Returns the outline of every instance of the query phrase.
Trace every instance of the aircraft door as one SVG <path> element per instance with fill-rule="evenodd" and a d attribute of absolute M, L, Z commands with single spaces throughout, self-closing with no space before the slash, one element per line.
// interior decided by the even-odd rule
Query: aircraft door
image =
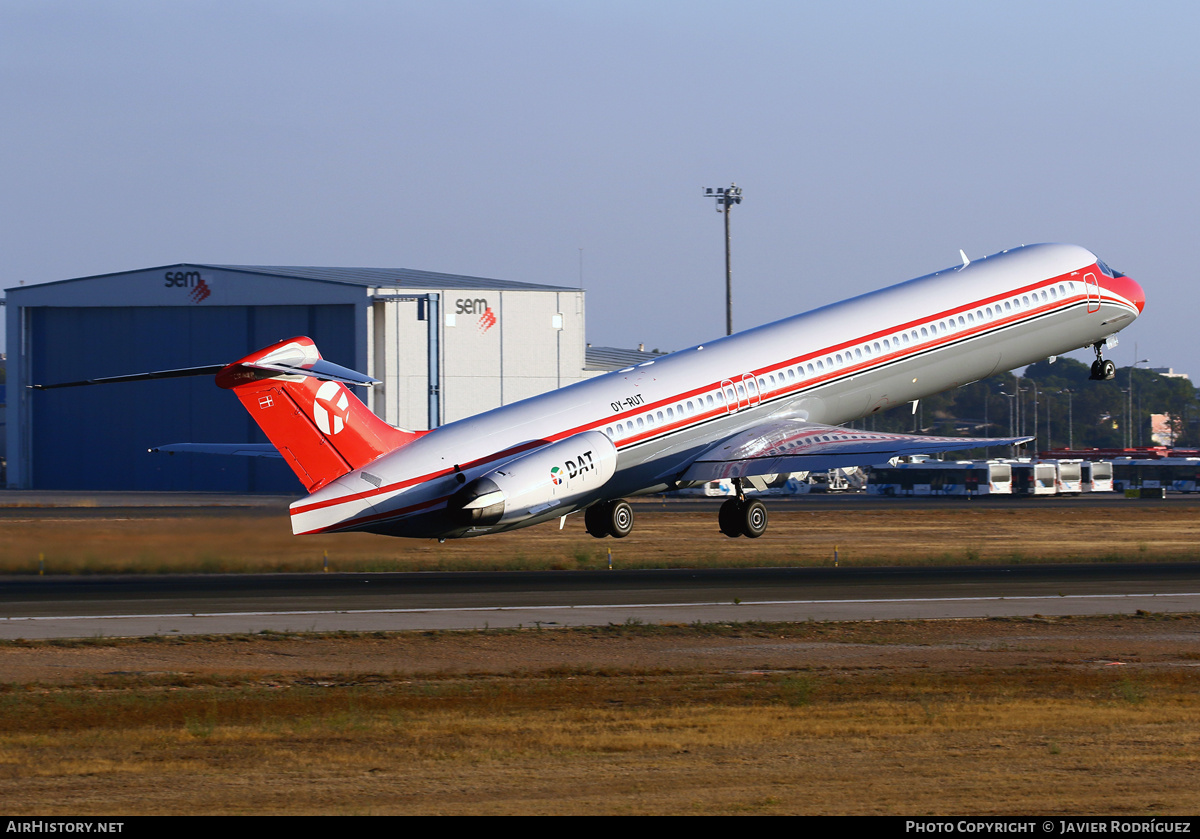
<path fill-rule="evenodd" d="M 1100 310 L 1100 296 L 1098 280 L 1094 273 L 1088 273 L 1085 277 L 1085 287 L 1087 298 L 1087 312 L 1092 314 Z"/>
<path fill-rule="evenodd" d="M 743 374 L 742 381 L 745 387 L 746 399 L 746 407 L 751 407 L 760 404 L 761 400 L 761 395 L 756 378 L 751 374 Z"/>
<path fill-rule="evenodd" d="M 724 395 L 724 400 L 725 408 L 727 413 L 735 413 L 740 407 L 738 397 L 733 382 L 729 379 L 721 381 L 721 389 Z"/>
<path fill-rule="evenodd" d="M 761 403 L 761 393 L 758 387 L 756 379 L 750 374 L 744 374 L 736 383 L 732 380 L 728 379 L 722 381 L 721 386 L 725 399 L 726 413 L 733 413 Z"/>

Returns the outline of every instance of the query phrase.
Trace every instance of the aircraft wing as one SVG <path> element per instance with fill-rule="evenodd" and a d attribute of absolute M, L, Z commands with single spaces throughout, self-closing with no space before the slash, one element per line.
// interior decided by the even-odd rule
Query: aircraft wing
<path fill-rule="evenodd" d="M 701 453 L 677 480 L 684 481 L 707 481 L 791 472 L 814 471 L 883 463 L 894 457 L 995 446 L 1005 446 L 1028 441 L 1033 437 L 993 438 L 945 437 L 871 432 L 793 420 L 777 420 L 747 430 L 718 443 Z"/>
<path fill-rule="evenodd" d="M 180 443 L 152 447 L 149 451 L 153 453 L 197 453 L 282 458 L 280 452 L 271 443 Z"/>

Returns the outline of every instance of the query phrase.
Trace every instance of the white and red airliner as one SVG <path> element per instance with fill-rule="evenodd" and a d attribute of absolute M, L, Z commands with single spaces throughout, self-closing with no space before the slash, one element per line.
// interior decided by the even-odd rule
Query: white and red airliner
<path fill-rule="evenodd" d="M 288 339 L 226 366 L 116 377 L 117 381 L 215 371 L 218 386 L 232 389 L 311 494 L 290 506 L 295 534 L 352 531 L 441 539 L 474 536 L 520 528 L 583 511 L 587 530 L 594 536 L 626 537 L 634 524 L 627 498 L 727 478 L 738 490 L 720 509 L 719 528 L 729 536 L 759 537 L 767 528 L 767 509 L 742 490 L 763 484 L 763 475 L 878 463 L 904 453 L 926 453 L 1014 443 L 1028 438 L 961 438 L 876 433 L 838 427 L 845 422 L 1078 348 L 1095 349 L 1092 379 L 1112 378 L 1114 367 L 1101 354 L 1145 307 L 1142 287 L 1077 245 L 1045 244 L 1015 248 L 861 296 L 668 355 L 424 432 L 400 431 L 377 418 L 346 386 L 371 384 L 375 380 L 325 361 L 307 337 Z M 162 449 L 262 454 L 254 445 L 186 444 Z"/>

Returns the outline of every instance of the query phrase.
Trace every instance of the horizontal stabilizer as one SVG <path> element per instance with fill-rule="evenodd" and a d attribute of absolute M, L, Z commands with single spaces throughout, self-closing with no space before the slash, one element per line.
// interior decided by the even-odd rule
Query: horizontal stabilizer
<path fill-rule="evenodd" d="M 311 492 L 419 438 L 424 432 L 410 432 L 390 426 L 376 415 L 346 387 L 380 383 L 372 377 L 324 360 L 312 340 L 300 335 L 265 347 L 232 363 L 130 374 L 61 383 L 29 385 L 35 390 L 207 375 L 213 375 L 218 386 L 232 391 L 272 443 L 181 443 L 154 447 L 150 452 L 219 454 L 255 457 L 282 458 Z"/>
<path fill-rule="evenodd" d="M 313 358 L 297 353 L 268 358 L 255 362 L 241 361 L 237 366 L 254 370 L 269 375 L 295 375 L 309 377 L 323 381 L 330 380 L 353 385 L 369 385 L 379 383 L 377 379 L 333 363 L 319 357 Z M 45 390 L 60 388 L 174 378 L 215 375 L 233 365 L 220 364 L 123 375 L 60 383 L 27 385 L 30 389 Z"/>
<path fill-rule="evenodd" d="M 264 363 L 244 365 L 257 369 L 292 375 L 300 375 L 315 378 L 322 381 L 332 380 L 341 382 L 345 384 L 362 385 L 380 384 L 379 380 L 345 367 L 330 362 L 322 358 L 302 365 L 292 365 L 280 363 L 268 364 Z"/>
<path fill-rule="evenodd" d="M 283 459 L 282 455 L 271 443 L 180 443 L 153 447 L 147 451 L 154 453 L 195 453 L 260 457 L 266 457 Z"/>
<path fill-rule="evenodd" d="M 716 444 L 698 456 L 677 480 L 682 481 L 706 481 L 790 472 L 812 471 L 880 464 L 898 456 L 935 453 L 998 446 L 1008 446 L 1028 441 L 1033 437 L 993 438 L 949 437 L 880 433 L 791 420 L 781 420 L 754 427 Z"/>
<path fill-rule="evenodd" d="M 71 382 L 47 384 L 34 384 L 28 385 L 29 389 L 46 390 L 59 388 L 149 380 L 208 375 L 214 375 L 222 370 L 227 365 L 210 365 L 206 366 L 185 368 L 98 378 Z"/>

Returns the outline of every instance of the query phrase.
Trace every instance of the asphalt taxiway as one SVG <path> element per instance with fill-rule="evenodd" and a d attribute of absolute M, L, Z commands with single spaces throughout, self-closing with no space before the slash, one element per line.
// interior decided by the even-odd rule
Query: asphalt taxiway
<path fill-rule="evenodd" d="M 1102 564 L 943 567 L 831 568 L 450 573 L 376 573 L 0 577 L 0 639 L 107 637 L 312 631 L 379 631 L 469 629 L 530 626 L 831 620 L 870 620 L 1200 612 L 1200 563 Z M 0 491 L 0 521 L 127 517 L 285 515 L 289 498 L 192 494 L 17 493 Z M 1117 495 L 1045 499 L 983 498 L 886 499 L 862 495 L 770 498 L 771 507 L 809 510 L 983 506 L 1022 510 L 1049 506 L 1078 508 L 1086 515 L 1100 515 L 1117 505 L 1150 503 L 1200 509 L 1200 496 L 1175 495 L 1155 502 L 1128 501 Z M 718 499 L 687 498 L 639 502 L 667 511 L 711 510 Z"/>
<path fill-rule="evenodd" d="M 316 631 L 398 631 L 657 623 L 694 623 L 913 619 L 1200 612 L 1200 563 L 927 568 L 802 568 L 794 569 L 436 573 L 216 575 L 0 578 L 0 639 L 29 639 Z"/>

